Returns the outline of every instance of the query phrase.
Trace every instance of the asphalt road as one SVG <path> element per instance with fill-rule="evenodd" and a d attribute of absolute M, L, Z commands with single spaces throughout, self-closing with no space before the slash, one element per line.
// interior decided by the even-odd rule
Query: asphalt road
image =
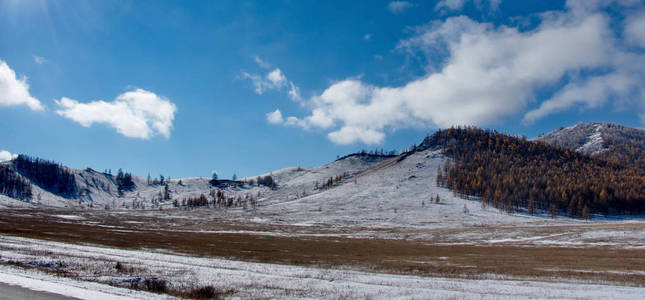
<path fill-rule="evenodd" d="M 0 300 L 23 300 L 21 299 L 30 300 L 61 300 L 78 299 L 51 293 L 31 290 L 17 286 L 9 285 L 4 283 L 0 283 Z"/>

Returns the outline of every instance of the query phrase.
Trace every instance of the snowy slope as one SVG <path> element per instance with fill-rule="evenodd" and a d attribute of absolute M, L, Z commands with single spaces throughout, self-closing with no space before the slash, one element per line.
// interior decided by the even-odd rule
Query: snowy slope
<path fill-rule="evenodd" d="M 567 127 L 558 129 L 546 134 L 538 136 L 535 140 L 541 140 L 553 145 L 576 149 L 576 151 L 587 154 L 594 155 L 599 154 L 605 151 L 614 151 L 616 144 L 621 143 L 630 142 L 641 143 L 645 142 L 645 131 L 640 129 L 631 128 L 611 123 L 601 122 L 581 123 L 583 122 Z"/>
<path fill-rule="evenodd" d="M 174 199 L 180 200 L 190 197 L 197 197 L 203 194 L 208 196 L 215 188 L 209 184 L 210 178 L 181 178 L 167 181 L 170 192 L 171 200 L 161 200 L 161 194 L 164 190 L 164 185 L 149 185 L 146 179 L 134 176 L 133 180 L 136 186 L 134 190 L 125 192 L 123 196 L 119 197 L 115 177 L 90 169 L 79 170 L 67 169 L 75 175 L 79 196 L 71 199 L 53 194 L 41 188 L 37 184 L 32 184 L 32 190 L 33 198 L 27 202 L 0 195 L 0 207 L 52 207 L 110 209 L 146 208 L 171 207 Z M 278 184 L 278 190 L 272 191 L 268 187 L 248 184 L 237 187 L 227 187 L 222 189 L 227 197 L 271 194 L 271 199 L 266 200 L 294 197 L 300 192 L 313 189 L 315 181 L 322 181 L 329 177 L 344 173 L 348 174 L 358 172 L 379 161 L 374 159 L 363 159 L 357 156 L 351 156 L 323 166 L 312 168 L 291 167 L 278 170 L 260 176 L 271 175 Z M 258 176 L 241 179 L 246 182 Z"/>
<path fill-rule="evenodd" d="M 367 169 L 360 163 L 348 161 L 335 163 L 325 166 L 303 171 L 299 176 L 277 177 L 283 179 L 280 190 L 267 192 L 266 198 L 261 199 L 261 211 L 267 222 L 280 222 L 288 224 L 316 226 L 334 226 L 397 227 L 438 227 L 460 225 L 466 226 L 492 224 L 506 224 L 524 221 L 536 221 L 542 218 L 519 215 L 508 215 L 493 208 L 482 208 L 479 200 L 468 200 L 453 196 L 451 191 L 436 186 L 436 173 L 439 167 L 443 166 L 446 160 L 439 150 L 429 149 L 413 153 L 400 161 L 398 157 L 371 164 Z M 339 184 L 327 189 L 314 189 L 312 181 L 318 178 L 323 178 L 342 173 L 346 170 L 350 175 L 344 178 Z M 430 197 L 440 196 L 440 203 L 430 203 Z"/>

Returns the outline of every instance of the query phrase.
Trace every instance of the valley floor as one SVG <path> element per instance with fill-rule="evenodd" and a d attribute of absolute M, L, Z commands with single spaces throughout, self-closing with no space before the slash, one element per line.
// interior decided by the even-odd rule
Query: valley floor
<path fill-rule="evenodd" d="M 593 298 L 640 299 L 645 292 L 645 222 L 639 220 L 586 222 L 525 222 L 518 225 L 500 225 L 409 228 L 405 227 L 362 227 L 345 224 L 334 225 L 297 225 L 263 221 L 266 216 L 247 216 L 246 221 L 208 208 L 188 211 L 126 211 L 0 210 L 0 282 L 51 291 L 78 298 L 101 298 L 100 294 L 93 296 L 71 293 L 78 290 L 130 298 L 159 298 L 152 291 L 163 292 L 164 297 L 195 297 L 200 288 L 212 286 L 215 295 L 234 298 L 410 298 Z M 150 282 L 164 282 L 164 289 L 156 288 Z"/>

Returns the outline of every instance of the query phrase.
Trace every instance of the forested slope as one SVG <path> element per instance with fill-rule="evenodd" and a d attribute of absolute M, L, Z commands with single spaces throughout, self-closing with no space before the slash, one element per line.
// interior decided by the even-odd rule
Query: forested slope
<path fill-rule="evenodd" d="M 591 213 L 614 214 L 641 214 L 645 212 L 645 170 L 624 165 L 610 160 L 592 157 L 578 152 L 572 149 L 553 146 L 541 141 L 530 141 L 488 130 L 473 128 L 454 128 L 446 130 L 441 130 L 426 138 L 423 144 L 441 148 L 445 155 L 453 159 L 453 163 L 447 163 L 437 175 L 437 183 L 452 190 L 459 195 L 481 197 L 483 206 L 490 205 L 510 212 L 526 209 L 530 214 L 539 211 L 552 213 L 552 215 L 565 214 L 572 217 L 588 218 Z"/>

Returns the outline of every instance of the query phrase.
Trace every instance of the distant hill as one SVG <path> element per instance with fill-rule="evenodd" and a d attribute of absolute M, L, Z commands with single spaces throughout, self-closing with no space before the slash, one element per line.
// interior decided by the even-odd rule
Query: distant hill
<path fill-rule="evenodd" d="M 580 123 L 567 127 L 562 127 L 549 133 L 537 137 L 536 140 L 544 141 L 550 144 L 573 149 L 581 153 L 587 154 L 614 162 L 634 166 L 645 170 L 645 130 L 628 127 L 612 123 L 600 122 L 593 122 L 591 123 Z"/>
<path fill-rule="evenodd" d="M 12 160 L 0 163 L 0 207 L 54 207 L 108 209 L 155 209 L 181 206 L 192 201 L 206 197 L 212 202 L 217 197 L 219 201 L 226 201 L 226 208 L 242 207 L 260 197 L 282 200 L 322 191 L 337 186 L 341 179 L 394 156 L 390 154 L 361 152 L 345 156 L 329 164 L 313 168 L 292 167 L 273 171 L 269 173 L 237 180 L 219 179 L 214 184 L 212 179 L 199 177 L 171 179 L 167 178 L 141 178 L 120 170 L 114 175 L 109 172 L 99 172 L 92 169 L 73 169 L 48 160 L 21 155 Z M 199 204 L 190 206 L 203 206 L 203 200 Z M 333 183 L 325 185 L 331 178 Z"/>

